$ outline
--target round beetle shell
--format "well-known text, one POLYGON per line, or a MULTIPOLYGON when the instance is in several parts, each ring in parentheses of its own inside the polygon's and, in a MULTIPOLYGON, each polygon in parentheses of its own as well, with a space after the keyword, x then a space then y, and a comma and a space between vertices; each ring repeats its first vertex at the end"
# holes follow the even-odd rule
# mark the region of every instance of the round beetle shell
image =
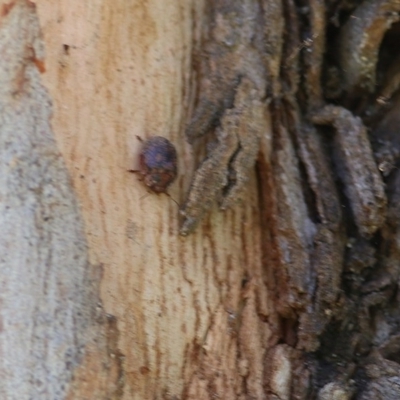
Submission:
POLYGON ((145 184, 153 191, 157 193, 165 193, 169 185, 176 179, 177 173, 177 153, 175 147, 170 141, 163 137, 155 136, 144 141, 139 158, 139 172, 145 184))

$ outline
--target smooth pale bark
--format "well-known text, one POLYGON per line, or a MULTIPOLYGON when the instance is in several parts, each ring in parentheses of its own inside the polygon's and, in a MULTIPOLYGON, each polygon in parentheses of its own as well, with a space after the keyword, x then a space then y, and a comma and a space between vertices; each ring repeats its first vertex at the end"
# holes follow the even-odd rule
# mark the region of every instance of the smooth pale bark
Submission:
POLYGON ((34 5, 24 0, 1 5, 0 50, 2 57, 0 68, 0 217, 2 232, 0 241, 1 301, 0 322, 0 398, 5 399, 63 399, 73 390, 72 377, 90 351, 94 352, 93 366, 98 366, 98 383, 115 391, 113 385, 104 382, 113 378, 115 361, 109 360, 102 314, 98 302, 96 271, 90 267, 82 220, 64 162, 57 148, 50 123, 52 110, 51 100, 42 82, 44 54, 38 21, 34 5), (107 374, 95 359, 100 359, 108 368, 107 374))

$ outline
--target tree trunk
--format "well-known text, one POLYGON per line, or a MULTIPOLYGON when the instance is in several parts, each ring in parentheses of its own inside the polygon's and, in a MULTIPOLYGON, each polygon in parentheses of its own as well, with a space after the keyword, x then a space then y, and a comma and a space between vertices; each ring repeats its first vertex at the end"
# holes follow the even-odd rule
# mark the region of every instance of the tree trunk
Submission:
POLYGON ((0 47, 3 61, 0 66, 0 214, 3 230, 1 247, 0 392, 1 399, 321 399, 400 399, 399 324, 400 211, 398 57, 400 0, 333 1, 309 0, 182 1, 70 0, 51 1, 1 0, 0 47), (144 140, 154 135, 168 138, 178 150, 178 177, 165 194, 152 193, 138 175, 127 171, 140 169, 139 156, 144 140), (218 175, 231 169, 221 180, 203 179, 218 176, 206 164, 232 139, 236 146, 218 175), (240 203, 221 213, 215 203, 227 204, 230 192, 248 179, 240 203), (249 143, 246 176, 242 178, 233 167, 249 143), (209 143, 205 162, 204 140, 198 137, 215 129, 218 144, 209 143))

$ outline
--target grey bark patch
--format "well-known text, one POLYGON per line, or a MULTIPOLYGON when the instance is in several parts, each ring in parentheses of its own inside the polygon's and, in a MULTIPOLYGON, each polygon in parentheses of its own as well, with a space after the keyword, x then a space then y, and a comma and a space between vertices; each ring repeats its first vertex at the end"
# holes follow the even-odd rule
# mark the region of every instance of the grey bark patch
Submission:
POLYGON ((24 0, 20 0, 11 4, 2 18, 0 29, 0 52, 2 59, 0 66, 0 224, 1 228, 0 245, 0 377, 0 398, 12 400, 39 399, 64 399, 74 368, 79 362, 85 342, 84 333, 91 320, 90 284, 88 277, 87 251, 82 222, 64 163, 57 149, 50 126, 51 108, 50 99, 40 80, 40 72, 35 61, 43 59, 43 49, 34 4, 24 0))

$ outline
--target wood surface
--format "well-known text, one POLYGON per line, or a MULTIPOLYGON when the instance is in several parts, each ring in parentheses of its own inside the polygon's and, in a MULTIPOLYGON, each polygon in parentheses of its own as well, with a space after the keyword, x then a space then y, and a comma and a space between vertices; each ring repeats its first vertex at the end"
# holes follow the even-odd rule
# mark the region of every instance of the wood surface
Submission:
MULTIPOLYGON (((361 5, 311 0, 302 7, 292 0, 248 0, 242 3, 219 0, 214 8, 205 0, 91 0, 0 0, 0 329, 0 400, 194 400, 235 399, 302 400, 399 399, 399 344, 400 142, 398 138, 399 63, 396 57, 400 0, 365 0, 361 5), (211 76, 221 67, 205 42, 236 31, 239 25, 264 49, 261 58, 266 66, 266 98, 259 99, 265 106, 259 116, 265 123, 258 158, 242 203, 223 213, 215 206, 188 237, 179 236, 180 209, 187 198, 192 179, 211 142, 207 139, 188 144, 184 133, 201 95, 199 60, 207 60, 211 76), (178 177, 168 190, 169 195, 151 193, 135 173, 142 139, 157 135, 170 139, 178 151, 178 177), (364 54, 349 60, 345 54, 364 54)), ((245 56, 228 60, 224 74, 230 74, 245 56)))
MULTIPOLYGON (((194 234, 187 237, 178 236, 179 212, 177 205, 166 196, 149 193, 135 175, 126 171, 136 167, 140 144, 136 136, 162 135, 171 140, 178 150, 179 176, 168 192, 180 204, 184 199, 199 156, 184 139, 184 128, 192 109, 195 77, 192 66, 192 56, 199 40, 204 9, 201 1, 166 2, 161 0, 141 1, 112 0, 83 2, 76 0, 36 1, 36 11, 45 50, 44 70, 38 78, 47 90, 53 107, 48 119, 63 163, 72 181, 72 188, 65 196, 76 197, 88 247, 88 259, 98 293, 98 301, 99 313, 90 334, 83 327, 65 326, 74 334, 85 333, 83 356, 72 371, 74 380, 65 382, 63 393, 70 399, 118 398, 125 399, 178 399, 183 394, 189 399, 210 399, 217 393, 225 393, 226 398, 239 398, 245 391, 255 398, 261 398, 263 390, 263 353, 270 343, 272 327, 267 323, 270 305, 263 279, 257 183, 253 174, 245 203, 223 213, 214 209, 194 234), (99 348, 91 337, 99 338, 99 348)), ((56 211, 55 222, 60 232, 64 232, 63 222, 56 211)), ((68 272, 77 267, 66 258, 68 272)), ((16 7, 22 6, 25 1, 16 1, 16 7)), ((63 304, 72 313, 73 305, 63 304)), ((65 398, 49 395, 40 398, 65 398)), ((25 382, 27 389, 34 384, 25 382)), ((42 276, 43 286, 48 279, 42 276)), ((87 301, 94 302, 95 294, 87 301)), ((265 141, 268 148, 268 132, 265 141)))

